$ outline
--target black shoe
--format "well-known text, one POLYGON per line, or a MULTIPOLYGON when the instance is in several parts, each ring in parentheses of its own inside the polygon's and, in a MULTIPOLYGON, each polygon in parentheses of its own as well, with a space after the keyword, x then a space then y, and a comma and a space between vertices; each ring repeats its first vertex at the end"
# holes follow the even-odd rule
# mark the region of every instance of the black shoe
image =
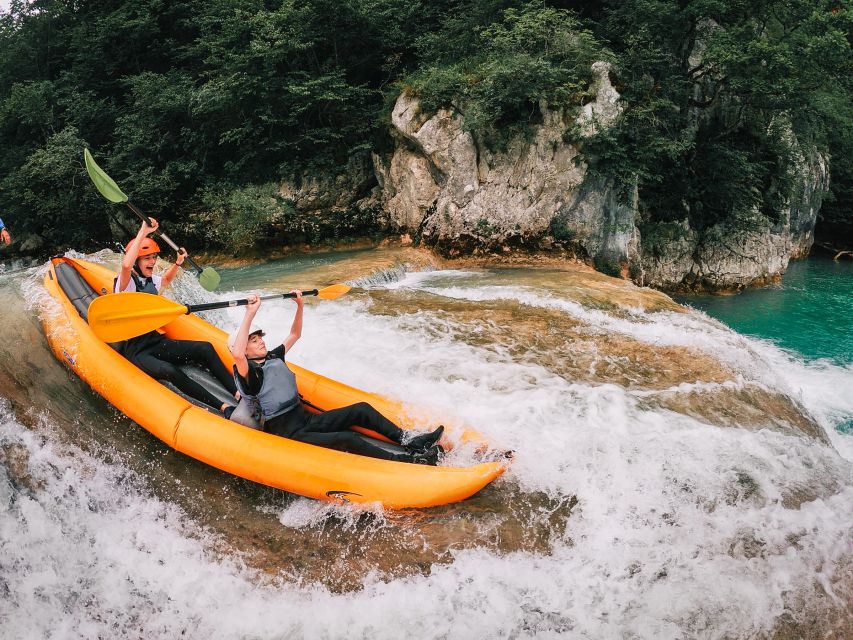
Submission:
POLYGON ((224 409, 223 414, 225 418, 230 420, 231 416, 233 413, 236 407, 234 406, 228 406, 224 409))
POLYGON ((437 465, 440 456, 443 452, 442 447, 435 445, 423 451, 418 451, 411 454, 413 464, 421 464, 433 466, 437 465))
POLYGON ((442 424, 432 432, 413 437, 405 446, 411 451, 425 451, 437 443, 440 439, 444 431, 444 426, 442 424))

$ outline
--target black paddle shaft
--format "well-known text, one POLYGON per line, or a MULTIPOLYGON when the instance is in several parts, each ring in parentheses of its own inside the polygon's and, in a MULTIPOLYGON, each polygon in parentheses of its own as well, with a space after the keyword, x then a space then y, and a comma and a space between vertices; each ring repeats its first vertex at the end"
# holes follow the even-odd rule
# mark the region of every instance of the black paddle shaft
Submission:
MULTIPOLYGON (((151 222, 147 215, 130 202, 128 201, 125 203, 131 211, 132 211, 143 221, 150 226, 151 222)), ((179 247, 164 233, 158 229, 155 233, 167 243, 175 252, 179 252, 179 247)), ((197 273, 201 273, 203 270, 188 254, 185 258, 191 265, 195 269, 197 273)))
MULTIPOLYGON (((191 305, 187 307, 187 313, 192 313, 217 309, 228 308, 247 305, 249 302, 248 298, 235 300, 191 305)), ((273 294, 259 297, 259 300, 269 300, 285 298, 295 298, 297 294, 291 293, 285 293, 283 294, 273 294)), ((318 289, 307 291, 302 291, 302 296, 315 296, 319 293, 318 289)))

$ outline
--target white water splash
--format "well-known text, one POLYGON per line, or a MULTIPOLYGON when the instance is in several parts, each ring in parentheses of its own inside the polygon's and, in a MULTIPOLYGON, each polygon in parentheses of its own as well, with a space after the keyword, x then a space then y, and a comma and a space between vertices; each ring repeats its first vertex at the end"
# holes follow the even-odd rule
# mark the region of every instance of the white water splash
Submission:
MULTIPOLYGON (((580 507, 561 533, 554 532, 550 553, 501 553, 479 549, 457 552, 449 565, 433 565, 429 575, 387 580, 369 576, 359 591, 336 595, 321 587, 263 581, 236 559, 212 555, 210 534, 197 532, 178 509, 148 496, 123 469, 75 451, 58 450, 21 427, 6 407, 0 407, 1 441, 28 450, 30 473, 42 487, 30 490, 0 466, 0 595, 0 624, 9 637, 195 637, 454 638, 533 637, 745 638, 769 632, 786 610, 796 621, 804 613, 794 606, 798 597, 813 598, 816 582, 838 605, 851 599, 850 585, 835 585, 835 567, 850 555, 853 491, 850 438, 831 427, 853 416, 850 395, 825 388, 850 389, 853 371, 825 363, 807 364, 769 344, 745 338, 698 314, 642 314, 634 321, 558 301, 560 310, 590 323, 653 343, 686 345, 713 353, 740 373, 742 380, 784 390, 816 417, 831 436, 833 447, 806 437, 709 425, 670 411, 643 409, 638 395, 618 386, 574 384, 537 365, 516 362, 507 352, 462 344, 435 314, 426 311, 394 317, 369 314, 366 301, 342 299, 335 304, 308 304, 303 337, 292 353, 296 362, 353 385, 407 401, 415 399, 473 426, 517 453, 505 480, 525 492, 578 497, 580 507)), ((279 514, 281 525, 311 532, 330 515, 355 524, 356 511, 297 499, 279 514)), ((523 304, 543 304, 554 297, 528 288, 471 285, 453 292, 474 299, 514 299, 523 304)), ((269 330, 268 344, 282 341, 291 325, 294 304, 283 301, 264 304, 257 321, 269 330)), ((242 310, 224 313, 226 330, 237 326, 242 310)), ((435 276, 418 274, 389 286, 408 286, 435 276)))

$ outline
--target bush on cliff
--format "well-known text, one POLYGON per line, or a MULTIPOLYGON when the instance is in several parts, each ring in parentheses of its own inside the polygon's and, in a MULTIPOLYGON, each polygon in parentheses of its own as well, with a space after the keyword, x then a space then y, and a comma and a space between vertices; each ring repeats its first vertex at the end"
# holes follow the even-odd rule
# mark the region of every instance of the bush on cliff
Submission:
POLYGON ((594 61, 605 58, 606 54, 590 31, 585 30, 572 12, 532 3, 519 8, 508 8, 501 12, 491 24, 478 24, 476 14, 470 17, 469 30, 459 30, 459 16, 451 16, 438 30, 447 36, 440 39, 433 34, 421 41, 422 67, 407 80, 427 112, 443 107, 452 107, 464 115, 463 126, 468 131, 496 132, 504 139, 533 122, 541 121, 540 100, 568 109, 582 105, 592 78, 591 66, 594 61))
MULTIPOLYGON (((619 85, 626 108, 616 125, 585 145, 587 156, 594 160, 594 170, 627 182, 638 181, 641 207, 646 220, 690 220, 693 227, 700 230, 739 216, 742 212, 756 210, 773 222, 791 196, 794 185, 791 174, 795 145, 816 145, 823 153, 848 146, 853 138, 853 116, 850 109, 853 68, 849 38, 853 12, 835 2, 795 0, 788 3, 702 0, 680 3, 657 0, 605 1, 596 33, 615 53, 619 85)), ((835 153, 832 162, 837 193, 848 199, 851 158, 835 153)))

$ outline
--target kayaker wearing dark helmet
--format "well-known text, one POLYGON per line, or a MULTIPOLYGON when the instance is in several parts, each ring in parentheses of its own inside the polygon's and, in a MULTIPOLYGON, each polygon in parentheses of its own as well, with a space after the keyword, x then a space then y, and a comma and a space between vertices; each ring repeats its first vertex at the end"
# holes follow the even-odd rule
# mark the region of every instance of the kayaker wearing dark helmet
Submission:
MULTIPOLYGON (((117 348, 125 357, 153 378, 168 381, 184 393, 215 409, 220 410, 228 417, 233 409, 232 405, 220 401, 202 386, 193 380, 176 365, 192 362, 208 369, 231 394, 236 396, 237 390, 233 378, 208 341, 172 340, 154 330, 120 344, 117 348)), ((119 293, 136 291, 156 295, 172 282, 187 254, 182 247, 178 253, 176 261, 162 277, 154 274, 154 269, 160 249, 156 242, 147 236, 158 228, 157 220, 150 218, 151 224, 143 222, 136 237, 127 244, 120 271, 114 282, 114 292, 119 293)))
POLYGON ((385 417, 369 404, 364 402, 316 414, 306 410, 298 393, 295 376, 285 362, 285 355, 301 336, 303 316, 303 301, 300 291, 293 291, 297 309, 289 334, 281 345, 268 351, 263 338, 264 332, 252 323, 261 303, 257 295, 250 295, 243 320, 238 330, 229 336, 228 345, 235 360, 234 377, 244 401, 250 403, 263 421, 263 429, 270 433, 307 443, 388 460, 435 465, 441 452, 437 444, 445 427, 440 426, 432 432, 416 436, 405 443, 406 453, 391 453, 362 439, 351 427, 358 426, 370 429, 402 445, 407 433, 385 417))

